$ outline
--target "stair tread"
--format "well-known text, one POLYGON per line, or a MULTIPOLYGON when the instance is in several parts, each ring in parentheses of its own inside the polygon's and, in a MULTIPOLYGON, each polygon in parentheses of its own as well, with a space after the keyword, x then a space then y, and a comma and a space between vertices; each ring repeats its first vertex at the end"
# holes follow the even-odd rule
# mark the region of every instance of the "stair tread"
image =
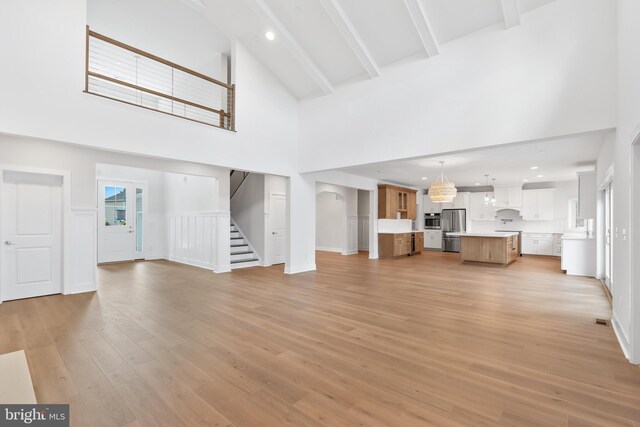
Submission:
POLYGON ((243 239, 243 237, 231 237, 232 240, 238 240, 243 239))
POLYGON ((248 244, 237 244, 235 245, 230 245, 230 247, 243 247, 247 246, 248 248, 248 244))
POLYGON ((230 254, 231 256, 236 255, 243 255, 252 254, 255 252, 251 251, 244 251, 242 252, 235 252, 230 254))
POLYGON ((258 258, 251 258, 249 259, 235 260, 231 260, 231 264, 242 263, 247 262, 251 262, 258 261, 258 258))

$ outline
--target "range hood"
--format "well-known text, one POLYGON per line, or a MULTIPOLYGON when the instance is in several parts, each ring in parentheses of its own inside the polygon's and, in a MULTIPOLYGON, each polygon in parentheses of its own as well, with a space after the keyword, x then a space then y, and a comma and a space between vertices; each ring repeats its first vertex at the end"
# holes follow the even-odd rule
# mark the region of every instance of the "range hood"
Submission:
POLYGON ((503 219, 516 220, 521 219, 522 214, 520 207, 511 207, 507 208, 503 207, 498 207, 500 208, 495 208, 496 219, 502 220, 503 219))
POLYGON ((504 211, 514 211, 519 213, 523 209, 520 207, 494 207, 494 209, 496 213, 504 211))

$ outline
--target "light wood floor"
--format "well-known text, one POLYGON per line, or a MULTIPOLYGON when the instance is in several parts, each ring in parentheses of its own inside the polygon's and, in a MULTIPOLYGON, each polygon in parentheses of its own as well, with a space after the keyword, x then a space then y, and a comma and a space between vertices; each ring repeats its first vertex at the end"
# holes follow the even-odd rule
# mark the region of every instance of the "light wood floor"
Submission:
POLYGON ((430 253, 399 260, 369 261, 364 254, 353 256, 318 253, 318 271, 291 276, 282 274, 282 266, 239 270, 225 275, 162 261, 105 266, 99 269, 100 292, 92 294, 44 297, 0 304, 0 354, 25 348, 38 402, 71 403, 73 426, 127 425, 346 426, 508 425, 522 426, 640 426, 640 368, 628 364, 617 344, 611 328, 594 325, 594 317, 610 317, 610 308, 597 280, 561 275, 558 259, 523 257, 507 268, 459 264, 454 254, 430 253))

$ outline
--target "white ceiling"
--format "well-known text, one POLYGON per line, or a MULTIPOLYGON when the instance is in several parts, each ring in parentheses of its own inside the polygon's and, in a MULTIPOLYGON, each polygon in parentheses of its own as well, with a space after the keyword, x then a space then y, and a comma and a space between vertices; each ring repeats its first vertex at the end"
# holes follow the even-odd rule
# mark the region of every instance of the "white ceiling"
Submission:
MULTIPOLYGON (((410 58, 425 58, 438 52, 427 53, 425 37, 435 41, 435 47, 493 25, 504 23, 502 0, 229 0, 179 0, 205 4, 200 9, 213 24, 230 38, 237 38, 272 71, 281 82, 299 99, 331 93, 335 87, 355 79, 374 78, 381 72, 380 68, 410 58), (264 36, 267 31, 275 33, 275 40, 269 42, 264 36)), ((516 2, 520 14, 549 3, 554 0, 504 0, 516 2)))
POLYGON ((566 181, 576 179, 576 172, 593 170, 607 132, 595 132, 580 135, 529 143, 512 144, 500 147, 462 152, 416 159, 400 160, 374 164, 356 166, 342 169, 344 172, 408 186, 426 188, 440 175, 440 160, 445 161, 444 170, 446 177, 460 187, 465 187, 485 184, 485 174, 489 174, 489 184, 492 184, 491 178, 496 178, 494 185, 523 184, 525 179, 529 179, 528 183, 566 181), (530 170, 534 166, 538 166, 538 170, 530 170), (425 176, 429 180, 421 180, 425 176), (537 175, 544 175, 541 179, 537 175))

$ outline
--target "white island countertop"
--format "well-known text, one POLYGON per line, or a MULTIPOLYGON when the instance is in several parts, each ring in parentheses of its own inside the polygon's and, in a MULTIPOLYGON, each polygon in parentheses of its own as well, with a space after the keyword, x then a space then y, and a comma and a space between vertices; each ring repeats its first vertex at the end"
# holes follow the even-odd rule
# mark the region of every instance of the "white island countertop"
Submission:
POLYGON ((446 236, 475 237, 489 237, 504 238, 514 236, 516 236, 520 233, 516 232, 483 232, 479 233, 467 232, 446 232, 446 236))

